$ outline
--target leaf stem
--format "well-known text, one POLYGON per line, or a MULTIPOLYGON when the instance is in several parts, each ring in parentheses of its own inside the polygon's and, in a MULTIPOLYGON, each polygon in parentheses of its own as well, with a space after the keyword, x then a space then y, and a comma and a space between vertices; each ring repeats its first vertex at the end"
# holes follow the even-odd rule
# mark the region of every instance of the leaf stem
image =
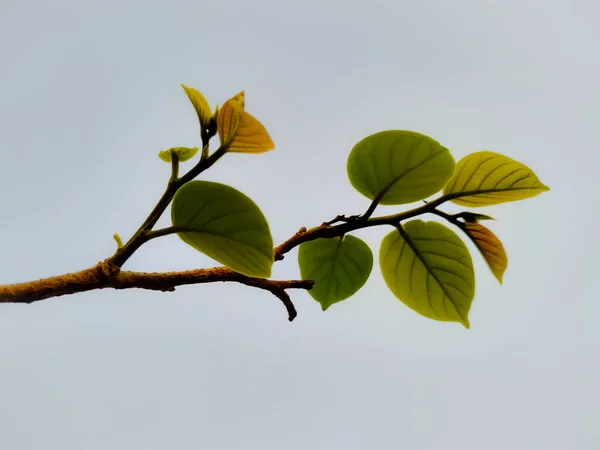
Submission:
POLYGON ((184 227, 169 226, 161 229, 155 230, 146 230, 144 233, 146 241, 160 237, 187 231, 193 231, 195 230, 184 227))
POLYGON ((170 150, 171 156, 172 172, 170 180, 171 183, 177 181, 179 172, 179 154, 172 149, 170 150))
POLYGON ((379 203, 380 199, 381 196, 377 196, 372 202, 365 213, 361 216, 360 215, 360 219, 364 220, 368 220, 371 217, 379 203))

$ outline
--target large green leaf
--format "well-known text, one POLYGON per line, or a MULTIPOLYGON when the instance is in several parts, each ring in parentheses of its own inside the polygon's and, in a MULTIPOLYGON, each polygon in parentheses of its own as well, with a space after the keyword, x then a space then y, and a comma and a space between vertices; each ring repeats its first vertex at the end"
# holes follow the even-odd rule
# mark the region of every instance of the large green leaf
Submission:
POLYGON ((395 205, 409 203, 423 199, 439 191, 452 176, 455 164, 453 157, 447 149, 431 138, 417 132, 398 130, 378 132, 365 138, 352 149, 347 162, 347 173, 352 186, 365 196, 383 205, 395 205))
POLYGON ((444 195, 454 195, 453 202, 464 206, 477 207, 497 204, 505 202, 516 201, 532 197, 549 190, 527 166, 504 155, 488 151, 481 151, 467 155, 458 162, 454 175, 444 189, 444 195))
POLYGON ((274 258, 273 241, 267 221, 258 206, 246 195, 229 186, 209 181, 190 181, 179 189, 174 198, 172 208, 172 224, 187 230, 178 234, 183 241, 215 260, 238 272, 249 276, 266 278, 270 276, 274 258))
POLYGON ((301 244, 299 248, 298 259, 302 279, 308 279, 316 281, 314 287, 308 291, 311 296, 320 303, 323 311, 335 303, 343 300, 355 294, 366 282, 371 272, 373 264, 373 254, 368 245, 360 239, 351 235, 328 239, 323 238, 301 244))
POLYGON ((401 232, 395 229, 383 239, 379 255, 380 265, 385 282, 394 295, 413 310, 426 317, 437 320, 458 322, 469 328, 468 315, 475 291, 474 273, 471 256, 465 244, 455 233, 440 223, 414 220, 405 224, 401 232))

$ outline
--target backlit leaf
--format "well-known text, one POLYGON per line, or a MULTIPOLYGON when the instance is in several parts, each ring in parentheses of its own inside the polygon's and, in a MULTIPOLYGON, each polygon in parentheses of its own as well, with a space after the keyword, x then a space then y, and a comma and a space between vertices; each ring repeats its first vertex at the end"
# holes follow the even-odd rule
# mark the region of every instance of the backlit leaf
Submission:
POLYGON ((469 328, 468 315, 475 292, 474 272, 470 253, 462 240, 452 231, 440 223, 412 220, 404 225, 402 235, 397 229, 388 234, 382 241, 379 258, 382 272, 386 284, 396 297, 413 310, 426 317, 437 320, 458 322, 469 328))
POLYGON ((211 116, 211 109, 209 104, 205 97, 197 90, 193 88, 188 87, 182 84, 181 85, 192 104, 197 113, 200 123, 203 128, 208 128, 211 116))
POLYGON ((227 152, 252 153, 262 153, 274 149, 275 146, 264 126, 255 118, 243 110, 240 117, 240 124, 236 134, 227 152))
POLYGON ((225 102, 219 110, 217 118, 217 127, 222 147, 230 142, 237 131, 240 123, 240 114, 244 111, 245 95, 243 91, 225 102))
POLYGON ((273 242, 268 224, 264 216, 256 204, 244 194, 229 186, 213 182, 196 180, 188 182, 178 190, 174 198, 172 208, 172 222, 175 227, 180 227, 191 230, 178 233, 179 237, 189 245, 231 269, 248 276, 265 278, 270 276, 274 259, 273 242))
POLYGON ((455 164, 453 158, 448 150, 430 137, 411 131, 391 130, 373 134, 358 142, 350 153, 347 163, 347 173, 352 186, 371 200, 378 199, 378 203, 385 205, 395 205, 409 203, 423 199, 439 191, 452 176, 455 164))
POLYGON ((175 147, 170 149, 159 151, 158 155, 160 159, 166 162, 171 162, 172 158, 171 151, 172 150, 177 153, 179 162, 183 162, 188 160, 194 157, 198 152, 199 148, 197 147, 190 148, 186 147, 175 147))
POLYGON ((480 251, 490 269, 499 282, 502 283, 502 278, 507 266, 507 256, 501 242, 489 229, 478 223, 467 223, 463 226, 465 231, 480 251))
POLYGON ((253 153, 262 153, 276 148, 264 126, 255 118, 244 110, 245 98, 243 91, 223 104, 218 114, 217 121, 218 130, 222 146, 227 144, 228 148, 228 152, 253 153))
POLYGON ((505 202, 516 201, 532 197, 549 190, 527 166, 504 155, 488 151, 480 151, 468 155, 458 162, 454 175, 444 189, 444 194, 453 196, 452 202, 465 206, 476 207, 498 204, 505 202))
POLYGON ((298 259, 302 279, 306 279, 315 281, 314 287, 308 291, 313 298, 320 303, 323 311, 335 303, 344 300, 356 293, 366 282, 371 272, 373 264, 373 254, 368 245, 360 239, 351 235, 327 239, 323 238, 301 244, 299 248, 298 259))

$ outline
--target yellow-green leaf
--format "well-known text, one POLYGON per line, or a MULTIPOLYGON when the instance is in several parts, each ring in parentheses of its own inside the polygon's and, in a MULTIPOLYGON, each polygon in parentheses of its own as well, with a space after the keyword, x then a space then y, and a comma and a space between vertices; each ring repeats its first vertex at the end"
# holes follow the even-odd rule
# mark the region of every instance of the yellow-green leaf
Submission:
POLYGON ((424 199, 442 189, 453 174, 455 163, 449 150, 433 139, 417 132, 402 130, 389 130, 373 134, 359 141, 351 151, 347 161, 347 174, 353 187, 368 198, 382 205, 396 205, 409 203, 424 199))
POLYGON ((159 151, 158 155, 160 159, 166 162, 171 162, 172 158, 171 151, 177 153, 179 162, 184 162, 194 157, 198 153, 199 149, 198 147, 194 147, 190 148, 186 147, 175 147, 170 149, 159 151))
POLYGON ((499 282, 502 283, 502 278, 508 264, 507 256, 502 243, 489 229, 478 223, 465 223, 464 230, 478 248, 492 272, 499 282))
POLYGON ((382 275, 388 287, 397 298, 419 314, 435 320, 459 322, 469 329, 468 315, 475 292, 475 280, 471 256, 464 242, 452 231, 440 223, 414 220, 405 224, 402 232, 395 230, 388 234, 382 241, 379 258, 382 275))
POLYGON ((196 111, 202 128, 205 128, 209 126, 211 115, 211 110, 210 105, 204 96, 197 90, 193 88, 188 87, 182 84, 181 85, 196 111))
POLYGON ((466 206, 477 207, 497 204, 505 202, 516 201, 532 197, 549 190, 527 166, 504 155, 488 151, 479 151, 466 156, 457 163, 454 175, 444 188, 444 194, 453 196, 452 202, 466 206))

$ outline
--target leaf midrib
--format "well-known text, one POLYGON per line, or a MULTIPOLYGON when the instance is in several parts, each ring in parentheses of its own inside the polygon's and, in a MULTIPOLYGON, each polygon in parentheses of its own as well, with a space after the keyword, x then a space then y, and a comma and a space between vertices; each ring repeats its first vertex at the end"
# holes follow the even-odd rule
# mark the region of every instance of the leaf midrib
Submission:
MULTIPOLYGON (((440 280, 433 272, 425 261, 423 257, 418 249, 402 225, 399 225, 397 229, 407 244, 426 269, 427 271, 438 284, 441 288, 444 293, 449 300, 459 317, 461 317, 468 325, 468 318, 465 318, 461 312, 458 309, 454 301, 452 301, 452 298, 446 289, 444 284, 440 280)), ((430 297, 428 292, 428 302, 431 309, 435 311, 432 305, 430 297)))

